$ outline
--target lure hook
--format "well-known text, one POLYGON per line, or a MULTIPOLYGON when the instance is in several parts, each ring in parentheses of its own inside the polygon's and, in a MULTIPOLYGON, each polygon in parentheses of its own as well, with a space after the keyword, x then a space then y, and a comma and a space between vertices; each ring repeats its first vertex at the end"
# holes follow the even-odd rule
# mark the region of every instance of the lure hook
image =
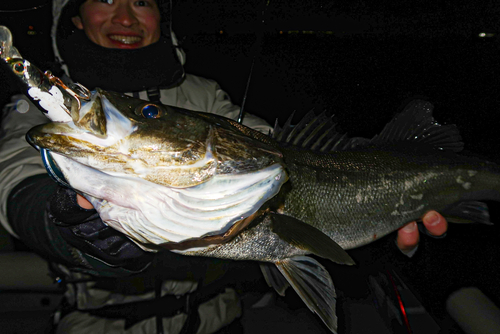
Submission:
MULTIPOLYGON (((43 74, 48 78, 50 83, 54 85, 58 86, 64 90, 76 100, 78 104, 78 110, 82 109, 81 108, 81 100, 89 101, 91 97, 90 91, 84 86, 78 83, 74 83, 73 86, 75 88, 79 91, 78 93, 66 85, 60 78, 53 75, 51 71, 47 71, 43 74)), ((65 111, 69 114, 71 113, 68 110, 65 111)))

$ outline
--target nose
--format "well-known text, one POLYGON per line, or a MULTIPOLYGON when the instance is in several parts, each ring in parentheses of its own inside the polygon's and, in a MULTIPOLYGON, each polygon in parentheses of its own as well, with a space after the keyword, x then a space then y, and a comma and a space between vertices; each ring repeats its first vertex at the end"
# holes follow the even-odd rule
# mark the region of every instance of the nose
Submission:
POLYGON ((112 23, 119 24, 125 27, 129 27, 137 23, 138 21, 137 17, 136 17, 133 9, 130 4, 130 2, 126 1, 128 2, 122 2, 118 3, 115 9, 114 14, 112 19, 112 23))

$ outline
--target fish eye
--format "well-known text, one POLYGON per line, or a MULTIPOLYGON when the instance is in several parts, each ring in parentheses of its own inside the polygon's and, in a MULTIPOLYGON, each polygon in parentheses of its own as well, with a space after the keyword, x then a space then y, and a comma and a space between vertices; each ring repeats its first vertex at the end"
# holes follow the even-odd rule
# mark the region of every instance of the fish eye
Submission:
POLYGON ((141 107, 140 106, 139 114, 148 119, 158 118, 162 116, 162 108, 154 104, 147 104, 141 107))
POLYGON ((17 61, 12 64, 12 66, 13 70, 16 74, 21 75, 23 74, 26 68, 23 61, 17 61))

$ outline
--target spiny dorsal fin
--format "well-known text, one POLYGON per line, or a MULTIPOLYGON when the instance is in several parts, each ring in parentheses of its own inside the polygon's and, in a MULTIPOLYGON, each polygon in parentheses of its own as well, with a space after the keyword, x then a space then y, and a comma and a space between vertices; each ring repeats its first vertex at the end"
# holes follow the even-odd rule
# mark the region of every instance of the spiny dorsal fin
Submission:
MULTIPOLYGON (((288 119, 282 129, 276 122, 273 132, 273 137, 279 142, 310 150, 322 152, 326 152, 342 150, 355 146, 360 143, 359 138, 353 141, 344 134, 338 133, 336 126, 331 117, 327 116, 324 112, 316 116, 314 112, 310 111, 297 125, 292 126, 293 113, 288 119)), ((364 142, 369 140, 363 139, 364 142)))
POLYGON ((294 128, 291 124, 293 118, 295 114, 295 110, 284 124, 283 128, 279 127, 278 121, 276 120, 275 126, 273 132, 273 138, 280 142, 285 142, 285 139, 288 135, 293 129, 294 128))
POLYGON ((332 119, 323 113, 317 116, 311 110, 296 126, 291 125, 293 114, 286 122, 282 129, 276 122, 273 132, 273 138, 282 143, 299 147, 305 149, 322 152, 342 151, 370 145, 381 145, 400 142, 413 143, 440 150, 458 152, 462 150, 464 146, 458 130, 455 125, 442 125, 436 122, 432 115, 433 107, 431 103, 421 100, 416 100, 409 103, 401 113, 397 115, 387 124, 379 135, 374 136, 371 140, 359 137, 351 138, 337 131, 336 126, 332 119))
POLYGON ((435 121, 432 115, 433 105, 426 101, 420 100, 416 100, 409 103, 401 113, 397 115, 387 124, 379 135, 374 136, 370 143, 376 145, 382 145, 387 143, 406 142, 411 142, 425 145, 436 149, 457 152, 463 149, 463 144, 458 130, 455 125, 441 125, 435 121))

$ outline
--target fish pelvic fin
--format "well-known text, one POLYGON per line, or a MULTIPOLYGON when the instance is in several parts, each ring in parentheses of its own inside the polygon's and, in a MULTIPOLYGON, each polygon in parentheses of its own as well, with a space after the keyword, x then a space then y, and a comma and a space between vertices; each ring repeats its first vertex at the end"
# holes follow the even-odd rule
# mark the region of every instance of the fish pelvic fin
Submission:
POLYGON ((260 267, 263 275, 268 286, 273 288, 281 296, 285 296, 285 291, 290 285, 283 275, 279 271, 276 266, 272 263, 266 262, 261 262, 260 267))
POLYGON ((316 313, 326 325, 333 333, 337 333, 336 298, 336 292, 331 277, 325 268, 318 262, 314 259, 306 256, 296 256, 298 257, 289 258, 275 263, 278 269, 312 312, 316 313))
POLYGON ((293 217, 274 213, 270 213, 272 231, 278 235, 281 239, 294 246, 308 251, 313 254, 323 258, 328 259, 336 263, 341 264, 351 265, 355 264, 354 260, 348 255, 344 249, 328 236, 318 229, 293 217))

